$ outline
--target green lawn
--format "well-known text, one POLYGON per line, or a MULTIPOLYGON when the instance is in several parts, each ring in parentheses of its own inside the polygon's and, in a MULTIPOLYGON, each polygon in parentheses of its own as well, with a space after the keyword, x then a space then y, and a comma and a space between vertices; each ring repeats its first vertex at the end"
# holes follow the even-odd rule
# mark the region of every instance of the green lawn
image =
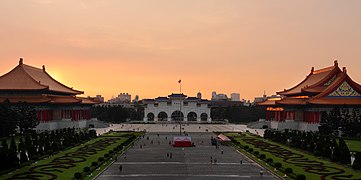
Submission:
POLYGON ((345 140, 346 143, 350 151, 360 151, 361 153, 361 140, 345 140))
POLYGON ((27 166, 22 167, 22 168, 11 173, 0 176, 0 179, 18 179, 23 178, 29 179, 32 175, 41 179, 48 179, 52 178, 61 179, 71 179, 74 177, 74 173, 78 172, 82 173, 85 166, 91 167, 91 163, 98 160, 99 157, 104 157, 104 153, 105 154, 112 150, 120 144, 128 139, 127 135, 130 133, 113 133, 110 135, 101 136, 97 138, 75 147, 59 153, 55 155, 45 159, 39 161, 27 166))
MULTIPOLYGON (((303 174, 307 176, 307 179, 319 179, 323 176, 327 179, 337 178, 337 177, 345 179, 352 177, 352 179, 361 179, 361 173, 352 169, 348 167, 333 163, 327 160, 318 158, 314 156, 288 147, 283 145, 266 140, 260 137, 258 137, 248 134, 245 136, 241 136, 235 133, 229 133, 228 136, 234 136, 236 140, 244 146, 246 145, 253 149, 260 152, 260 154, 265 154, 266 158, 272 158, 274 163, 278 162, 282 163, 282 167, 285 168, 289 167, 292 168, 295 174, 303 174)), ((269 165, 268 165, 269 169, 274 169, 269 165)), ((256 160, 260 158, 253 156, 256 160)), ((252 154, 248 153, 251 158, 252 154)), ((263 163, 264 165, 267 163, 263 163)))

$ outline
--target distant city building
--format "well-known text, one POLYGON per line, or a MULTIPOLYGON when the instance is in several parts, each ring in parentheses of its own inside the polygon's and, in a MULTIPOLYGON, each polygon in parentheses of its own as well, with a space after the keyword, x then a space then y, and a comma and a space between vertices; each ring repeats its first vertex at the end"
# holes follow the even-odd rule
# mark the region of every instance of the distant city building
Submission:
POLYGON ((165 121, 172 122, 170 121, 199 122, 211 122, 209 102, 208 100, 200 99, 196 97, 188 97, 183 94, 172 94, 167 97, 160 97, 153 99, 144 99, 143 103, 145 107, 144 110, 144 122, 153 121, 165 121))
POLYGON ((118 96, 119 101, 122 102, 131 102, 131 95, 127 93, 120 93, 118 96))
POLYGON ((202 99, 202 95, 201 92, 198 92, 197 94, 197 98, 200 99, 202 99))
POLYGON ((100 95, 96 95, 95 99, 100 103, 104 103, 104 97, 103 97, 100 95))
POLYGON ((240 101, 240 94, 238 93, 232 93, 231 96, 231 101, 240 101))
POLYGON ((262 102, 268 99, 274 99, 272 100, 276 99, 280 99, 282 97, 279 95, 274 95, 268 96, 265 94, 261 97, 255 97, 253 102, 252 103, 252 104, 256 104, 260 102, 262 102))
POLYGON ((134 99, 133 98, 132 103, 135 103, 139 101, 139 95, 136 95, 134 99))
POLYGON ((223 101, 221 100, 226 101, 228 100, 228 98, 226 94, 217 94, 214 90, 212 93, 212 99, 210 100, 215 101, 213 100, 218 101, 223 101))
POLYGON ((130 103, 131 101, 131 95, 127 93, 121 93, 115 98, 111 98, 113 99, 108 100, 108 103, 113 104, 117 104, 130 103))

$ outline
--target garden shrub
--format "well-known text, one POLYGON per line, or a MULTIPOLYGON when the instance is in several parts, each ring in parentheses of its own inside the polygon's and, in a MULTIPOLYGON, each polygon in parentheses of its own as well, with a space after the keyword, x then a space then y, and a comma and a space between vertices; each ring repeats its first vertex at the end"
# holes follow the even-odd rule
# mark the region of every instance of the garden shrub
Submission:
POLYGON ((254 153, 255 155, 259 155, 259 151, 255 151, 254 153))
POLYGON ((274 167, 278 169, 282 167, 282 164, 280 162, 276 162, 278 163, 275 163, 274 167))
POLYGON ((113 154, 115 152, 111 150, 110 149, 109 154, 113 154))
POLYGON ((74 173, 74 178, 76 179, 80 179, 82 176, 83 175, 79 172, 75 172, 77 173, 74 173))
POLYGON ((99 157, 98 160, 100 162, 104 161, 104 158, 103 157, 99 157))
POLYGON ((253 152, 253 148, 249 148, 248 150, 249 152, 253 152))
POLYGON ((104 154, 104 156, 105 158, 109 157, 109 154, 105 153, 107 154, 104 154))
POLYGON ((285 171, 286 174, 292 174, 293 173, 293 169, 291 168, 286 168, 285 171))
POLYGON ((264 154, 260 154, 260 159, 265 159, 266 157, 266 155, 264 154))
POLYGON ((273 159, 271 158, 267 158, 267 160, 265 160, 269 163, 272 163, 273 161, 273 159))
POLYGON ((87 172, 86 173, 90 171, 90 167, 84 167, 83 170, 83 172, 87 172))
POLYGON ((246 150, 250 147, 247 145, 245 146, 244 147, 245 151, 246 150))
POLYGON ((359 163, 355 162, 352 166, 353 169, 357 170, 361 170, 361 165, 359 163))
POLYGON ((98 162, 94 161, 93 163, 92 161, 92 166, 97 166, 98 164, 98 162))
POLYGON ((298 180, 306 180, 306 176, 303 174, 298 174, 295 179, 298 180))

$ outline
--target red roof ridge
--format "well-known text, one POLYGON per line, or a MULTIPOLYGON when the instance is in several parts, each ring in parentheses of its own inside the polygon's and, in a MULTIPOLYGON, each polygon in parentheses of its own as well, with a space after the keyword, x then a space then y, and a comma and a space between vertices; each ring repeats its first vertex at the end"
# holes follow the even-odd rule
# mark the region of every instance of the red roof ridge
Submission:
MULTIPOLYGON (((24 69, 25 73, 35 81, 39 83, 40 85, 46 86, 42 84, 41 83, 41 81, 39 81, 35 80, 33 76, 28 73, 32 73, 29 71, 36 71, 38 73, 42 73, 46 75, 50 80, 55 82, 57 84, 69 90, 69 92, 65 92, 65 93, 76 94, 81 94, 85 93, 82 91, 74 90, 74 89, 67 86, 58 81, 52 77, 46 72, 44 64, 42 69, 34 67, 29 65, 23 64, 22 60, 21 58, 19 65, 17 66, 21 66, 24 69)), ((53 89, 48 85, 47 86, 49 89, 50 90, 56 92, 60 92, 64 93, 64 91, 53 89)))
POLYGON ((334 67, 336 66, 329 66, 331 67, 321 68, 323 69, 314 70, 312 74, 318 74, 324 72, 331 71, 336 68, 334 67))

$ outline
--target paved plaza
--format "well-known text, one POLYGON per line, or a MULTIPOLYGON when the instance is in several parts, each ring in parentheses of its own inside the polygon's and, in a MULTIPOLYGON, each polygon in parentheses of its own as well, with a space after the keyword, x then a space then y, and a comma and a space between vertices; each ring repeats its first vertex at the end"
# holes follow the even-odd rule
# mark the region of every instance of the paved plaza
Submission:
POLYGON ((238 152, 232 146, 219 146, 218 150, 216 146, 212 146, 210 140, 212 136, 215 137, 215 134, 208 132, 193 132, 189 134, 196 146, 183 148, 179 147, 172 147, 169 143, 173 137, 179 135, 179 133, 149 132, 122 155, 118 157, 116 161, 104 171, 101 175, 97 177, 98 180, 119 179, 173 179, 245 179, 277 179, 277 177, 269 173, 263 169, 263 175, 260 174, 262 168, 257 164, 238 152), (119 169, 120 165, 122 168, 121 172, 119 169))
MULTIPOLYGON (((244 132, 248 130, 250 132, 258 135, 263 136, 264 130, 265 129, 253 129, 249 128, 248 129, 246 125, 232 124, 182 124, 181 132, 185 132, 240 132, 244 132)), ((111 124, 110 127, 104 128, 98 128, 97 131, 98 134, 102 134, 108 132, 109 130, 120 131, 136 131, 157 132, 171 132, 176 133, 180 131, 179 124, 170 123, 168 124, 111 124)))

